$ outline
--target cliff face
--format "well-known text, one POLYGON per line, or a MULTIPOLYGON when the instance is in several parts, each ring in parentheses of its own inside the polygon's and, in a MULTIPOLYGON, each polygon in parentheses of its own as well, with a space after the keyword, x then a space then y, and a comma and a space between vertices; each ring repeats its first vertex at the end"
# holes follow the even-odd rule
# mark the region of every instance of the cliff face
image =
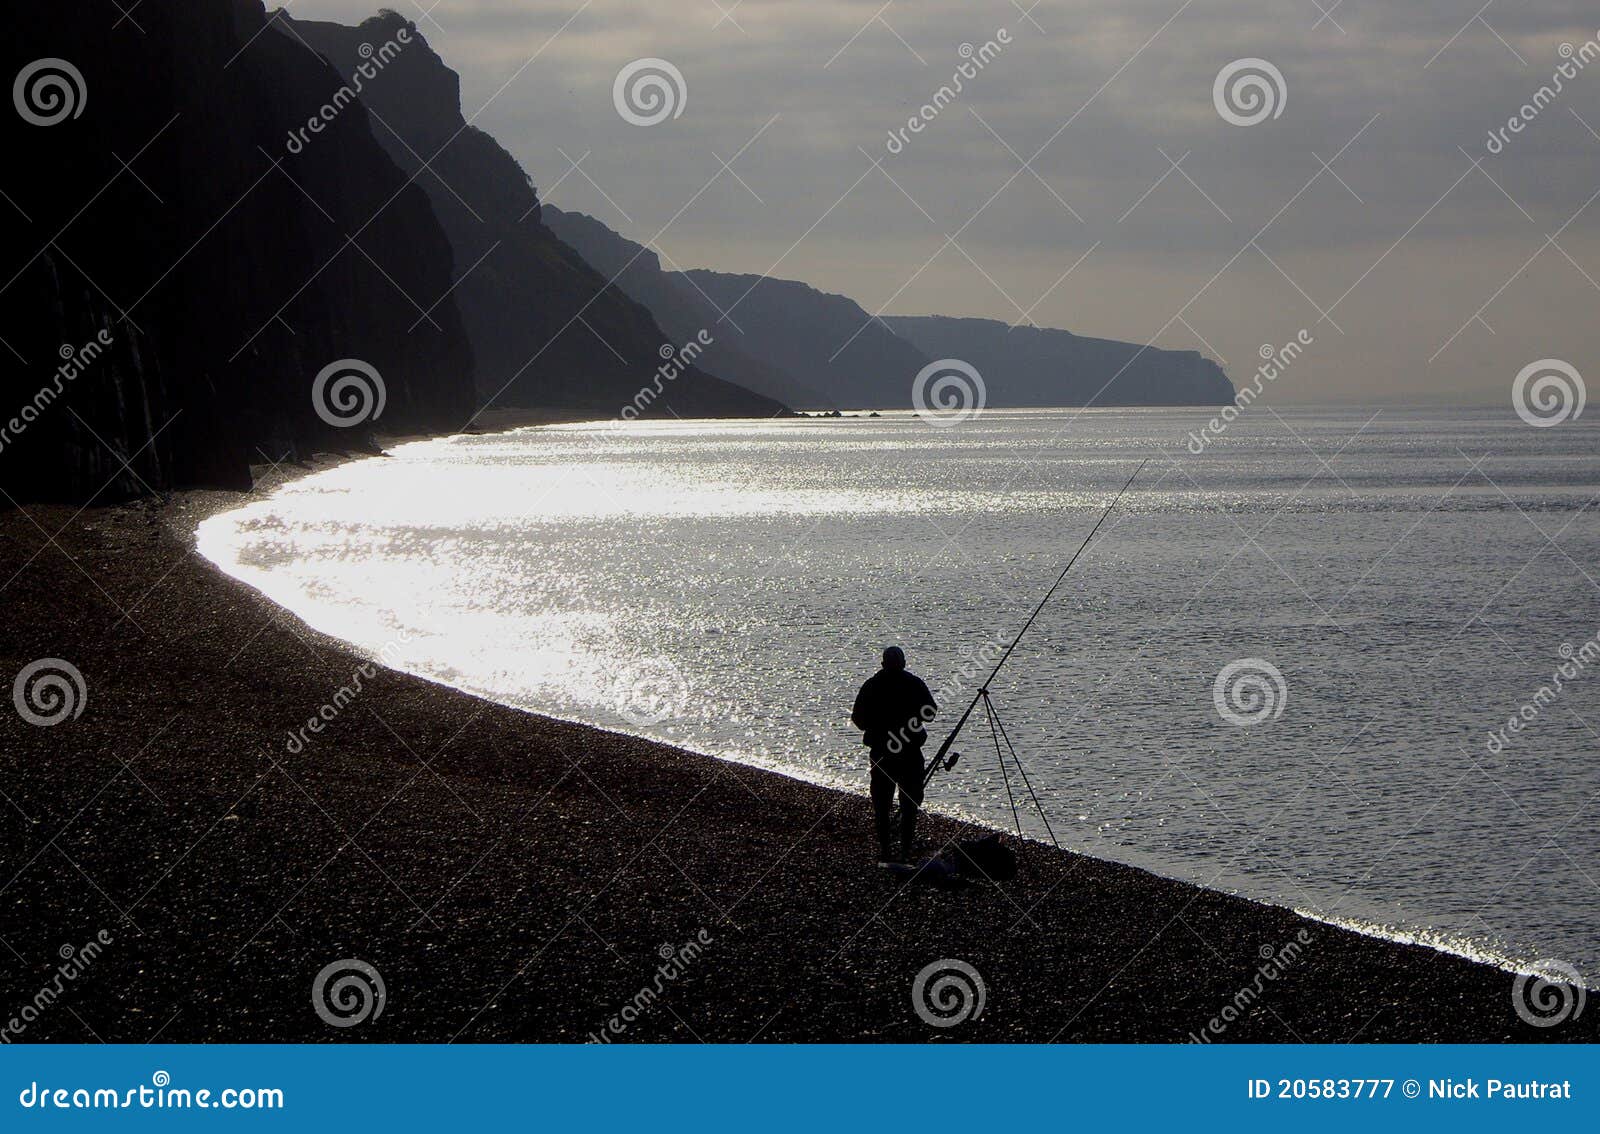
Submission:
POLYGON ((729 310, 745 331, 744 345, 758 350, 760 358, 800 374, 835 407, 910 409, 913 379, 930 357, 897 335, 846 296, 821 292, 801 282, 696 269, 681 274, 722 310, 729 310))
MULTIPOLYGON (((73 4, 24 4, 9 13, 3 73, 14 76, 38 59, 64 59, 73 69, 56 90, 77 109, 41 126, 6 108, 0 141, 12 159, 0 211, 0 354, 7 359, 0 416, 0 484, 13 499, 114 496, 195 484, 247 485, 249 464, 307 451, 367 446, 367 427, 336 428, 315 411, 312 385, 324 366, 358 358, 380 374, 385 398, 379 426, 397 431, 459 429, 472 411, 472 356, 450 289, 452 252, 424 196, 376 143, 363 106, 342 101, 340 75, 306 48, 264 28, 260 0, 143 0, 132 21, 87 16, 73 4), (336 108, 322 130, 296 153, 285 145, 290 132, 330 105, 336 108)), ((39 118, 54 117, 62 104, 41 101, 39 118)))
POLYGON ((590 216, 544 208, 550 228, 649 310, 675 335, 688 338, 702 325, 730 330, 706 355, 707 365, 725 376, 802 408, 910 408, 913 378, 930 359, 956 357, 974 365, 983 376, 990 406, 1219 405, 1231 400, 1234 390, 1218 365, 1194 352, 1138 348, 1137 344, 1079 336, 1063 330, 1011 326, 995 320, 933 316, 872 318, 855 301, 796 282, 699 270, 680 272, 663 270, 655 253, 620 235, 590 216), (727 320, 720 313, 736 303, 727 320))
POLYGON ((729 320, 678 272, 664 270, 656 253, 623 236, 587 214, 564 211, 546 203, 541 214, 550 230, 631 298, 649 310, 674 342, 683 342, 695 337, 702 328, 710 330, 716 340, 703 355, 705 367, 723 378, 787 404, 810 409, 834 407, 837 403, 812 385, 796 377, 781 362, 775 363, 759 358, 760 344, 748 339, 737 311, 729 320))
POLYGON ((990 406, 1053 406, 1220 405, 1232 400, 1235 389, 1217 364, 1193 351, 1162 350, 1119 341, 1082 337, 1063 330, 1012 325, 989 319, 920 316, 884 318, 894 331, 933 357, 958 357, 974 366, 984 377, 990 406))
MULTIPOLYGON (((325 55, 353 84, 368 50, 404 37, 410 41, 362 86, 361 99, 373 110, 377 140, 428 195, 455 252, 456 295, 477 360, 480 398, 498 405, 556 408, 611 417, 654 382, 663 347, 681 347, 704 328, 714 341, 724 338, 723 328, 703 321, 663 329, 654 317, 544 225, 537 193, 518 161, 486 133, 465 123, 460 104, 459 81, 412 23, 389 11, 354 26, 284 18, 285 34, 325 55)), ((721 416, 771 416, 784 410, 778 402, 722 380, 716 368, 704 362, 675 376, 641 412, 646 415, 721 416)))

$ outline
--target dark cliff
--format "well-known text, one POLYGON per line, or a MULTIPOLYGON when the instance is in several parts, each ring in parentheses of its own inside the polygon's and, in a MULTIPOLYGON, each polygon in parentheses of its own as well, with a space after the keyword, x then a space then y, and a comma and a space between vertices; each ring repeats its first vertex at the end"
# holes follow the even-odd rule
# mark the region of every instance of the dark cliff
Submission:
POLYGON ((790 405, 807 408, 833 408, 838 403, 788 371, 783 364, 766 361, 756 355, 762 345, 748 339, 737 311, 728 319, 679 272, 662 269, 658 254, 623 236, 593 217, 545 204, 542 217, 551 231, 637 302, 647 308, 674 341, 683 343, 707 328, 717 339, 703 355, 706 368, 726 379, 790 405))
POLYGON ((746 348, 758 348, 762 359, 801 375, 827 399, 827 407, 911 409, 912 380, 929 359, 921 350, 897 336, 848 297, 820 291, 802 282, 697 269, 681 273, 714 304, 744 326, 746 348))
POLYGON ((873 317, 849 298, 822 292, 800 282, 699 270, 664 271, 655 253, 622 236, 592 217, 545 207, 549 227, 634 298, 648 307, 672 334, 689 338, 701 325, 728 329, 706 355, 707 365, 728 378, 802 408, 911 408, 913 378, 932 359, 954 357, 972 364, 984 377, 988 405, 1002 406, 1163 405, 1219 405, 1233 398, 1233 387, 1217 364, 1193 351, 1169 351, 1038 327, 1012 327, 991 319, 935 317, 873 317))
MULTIPOLYGON (((414 24, 390 11, 353 26, 284 18, 284 32, 323 54, 353 83, 367 51, 403 37, 410 41, 362 85, 361 98, 372 109, 378 141, 427 193, 455 251, 457 298, 477 360, 480 401, 509 406, 553 408, 611 418, 654 381, 663 348, 681 347, 704 326, 713 340, 723 338, 722 328, 705 324, 663 329, 649 312, 554 234, 542 221, 540 202, 527 174, 509 152, 462 116, 458 75, 432 50, 414 24)), ((640 412, 660 416, 771 416, 784 410, 780 403, 723 380, 716 368, 705 363, 676 375, 640 412)))
POLYGON ((983 376, 990 406, 1063 406, 1220 405, 1232 400, 1235 390, 1217 363, 1193 351, 1164 350, 1120 341, 1083 337, 1063 330, 1006 324, 997 320, 935 316, 885 316, 886 324, 932 357, 957 357, 973 365, 983 376))
POLYGON ((0 353, 6 358, 0 441, 0 483, 12 499, 118 496, 185 485, 245 485, 250 464, 319 449, 366 447, 368 423, 338 429, 315 411, 311 387, 322 368, 340 359, 360 359, 381 375, 385 403, 378 426, 395 431, 458 429, 472 413, 472 356, 450 289, 452 253, 425 196, 378 146, 363 106, 340 99, 341 77, 313 52, 262 26, 267 16, 258 0, 145 0, 131 18, 83 13, 76 4, 24 4, 9 12, 3 67, 10 76, 43 59, 63 78, 53 93, 38 86, 40 125, 7 108, 0 142, 12 160, 0 211, 0 353), (336 108, 321 132, 294 153, 285 144, 290 132, 329 105, 336 108), (98 337, 111 344, 62 377, 62 355, 98 337))

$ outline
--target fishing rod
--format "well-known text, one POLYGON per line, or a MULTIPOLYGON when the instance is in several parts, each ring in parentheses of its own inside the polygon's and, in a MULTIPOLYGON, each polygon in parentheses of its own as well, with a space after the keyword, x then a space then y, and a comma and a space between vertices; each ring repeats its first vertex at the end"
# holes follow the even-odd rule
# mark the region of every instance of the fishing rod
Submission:
POLYGON ((960 754, 946 758, 955 740, 978 705, 987 701, 990 685, 1019 643, 1065 579, 1072 568, 1148 462, 1148 457, 1138 466, 1103 512, 1093 527, 997 662, 976 694, 941 745, 924 772, 923 783, 924 789, 941 766, 948 770, 954 766, 960 754))

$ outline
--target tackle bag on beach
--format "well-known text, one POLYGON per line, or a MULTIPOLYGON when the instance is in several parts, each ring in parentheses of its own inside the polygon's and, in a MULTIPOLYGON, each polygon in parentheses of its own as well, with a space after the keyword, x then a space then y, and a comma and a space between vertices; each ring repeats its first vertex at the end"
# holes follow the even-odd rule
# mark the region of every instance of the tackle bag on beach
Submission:
POLYGON ((953 866, 958 874, 974 878, 1001 882, 1014 880, 1017 875, 1017 857, 1014 851, 1004 843, 999 834, 994 833, 979 839, 958 841, 951 856, 953 866))

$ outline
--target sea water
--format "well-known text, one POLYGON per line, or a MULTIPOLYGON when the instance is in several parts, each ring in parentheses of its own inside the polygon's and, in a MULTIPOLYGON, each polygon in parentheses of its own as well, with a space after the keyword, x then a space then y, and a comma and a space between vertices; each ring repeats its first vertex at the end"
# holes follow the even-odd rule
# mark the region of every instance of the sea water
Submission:
POLYGON ((836 419, 583 424, 418 442, 302 478, 201 526, 200 551, 316 627, 396 666, 507 704, 639 734, 826 784, 865 789, 865 754, 847 713, 884 644, 899 644, 942 702, 935 742, 976 693, 988 670, 1138 461, 1147 468, 990 688, 1018 762, 1000 761, 981 709, 955 745, 963 759, 933 782, 931 806, 1045 839, 1085 852, 1347 923, 1518 965, 1553 958, 1600 977, 1600 644, 1600 546, 1600 427, 1585 418, 1544 429, 1504 410, 1248 410, 1218 435, 1200 433, 1212 412, 1182 409, 989 411, 950 427, 908 413, 836 419))

